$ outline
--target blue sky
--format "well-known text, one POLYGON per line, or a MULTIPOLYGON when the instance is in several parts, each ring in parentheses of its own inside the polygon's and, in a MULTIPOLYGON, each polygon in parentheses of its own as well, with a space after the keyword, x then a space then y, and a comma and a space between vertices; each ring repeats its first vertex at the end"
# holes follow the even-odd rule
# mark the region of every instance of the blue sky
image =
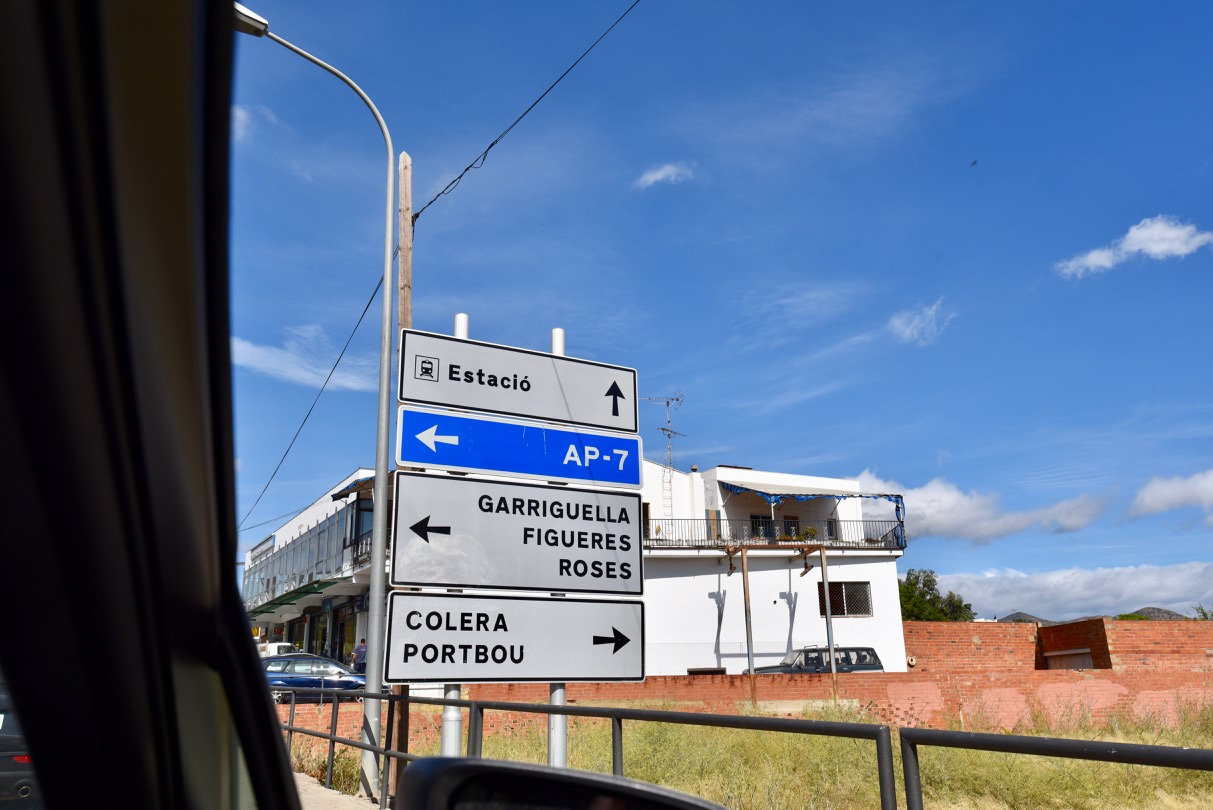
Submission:
MULTIPOLYGON (((455 312, 469 313, 471 338, 547 351, 553 326, 566 329, 568 354, 637 368, 641 397, 685 396, 673 415, 676 467, 731 465, 858 479, 873 490, 904 493, 912 539, 898 570, 929 567, 987 618, 1021 609, 1054 620, 1156 605, 1189 613, 1192 604, 1213 605, 1213 73, 1213 5, 1195 2, 1135 6, 1100 3, 898 4, 741 3, 644 0, 462 182, 417 219, 414 254, 414 327, 450 334, 455 312)), ((238 36, 233 106, 232 274, 239 515, 244 519, 286 448, 381 275, 386 151, 374 121, 359 99, 335 78, 270 40, 238 36)), ((278 35, 338 67, 368 92, 414 165, 414 208, 428 202, 544 91, 631 3, 328 3, 249 2, 278 35)), ((380 302, 376 301, 300 438, 241 532, 242 551, 359 466, 373 466, 380 302)), ((664 407, 639 403, 647 456, 665 456, 664 407)))

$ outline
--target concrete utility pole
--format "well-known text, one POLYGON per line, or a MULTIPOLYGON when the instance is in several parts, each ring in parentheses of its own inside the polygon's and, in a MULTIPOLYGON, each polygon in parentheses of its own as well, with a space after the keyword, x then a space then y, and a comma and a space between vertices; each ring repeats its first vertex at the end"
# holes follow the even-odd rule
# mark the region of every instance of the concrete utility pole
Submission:
POLYGON ((412 272, 413 230, 411 185, 412 161, 408 153, 402 151, 399 158, 398 171, 398 193, 399 197, 398 234, 399 243, 398 262, 398 330, 412 328, 412 272))
MULTIPOLYGON (((412 161, 408 153, 401 151, 399 157, 397 176, 398 215, 397 224, 398 243, 397 264, 397 337, 401 329, 412 328, 412 274, 413 228, 411 183, 412 161)), ((395 750, 407 751, 409 736, 409 712, 405 710, 396 712, 396 726, 393 732, 395 750)), ((380 795, 386 795, 397 780, 401 763, 393 758, 385 761, 383 769, 383 788, 380 795)), ((408 697, 410 687, 406 684, 392 687, 393 695, 408 697)), ((383 641, 386 652, 386 636, 383 641)))

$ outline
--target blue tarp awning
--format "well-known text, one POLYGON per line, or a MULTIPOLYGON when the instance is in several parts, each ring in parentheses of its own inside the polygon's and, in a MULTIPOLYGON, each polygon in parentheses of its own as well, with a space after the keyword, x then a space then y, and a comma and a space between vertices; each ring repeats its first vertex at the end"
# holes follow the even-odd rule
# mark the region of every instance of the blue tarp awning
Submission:
POLYGON ((333 493, 330 497, 334 500, 339 500, 353 493, 367 490, 373 488, 374 476, 368 476, 353 481, 341 489, 333 493))
POLYGON ((719 481, 720 485, 728 491, 737 494, 748 492, 756 494, 774 507, 787 500, 805 501, 828 498, 838 500, 849 498, 866 498, 887 500, 895 505, 896 518, 899 522, 904 519, 904 506, 902 496, 898 494, 850 492, 818 488, 784 485, 762 485, 749 483, 741 484, 724 481, 719 481))

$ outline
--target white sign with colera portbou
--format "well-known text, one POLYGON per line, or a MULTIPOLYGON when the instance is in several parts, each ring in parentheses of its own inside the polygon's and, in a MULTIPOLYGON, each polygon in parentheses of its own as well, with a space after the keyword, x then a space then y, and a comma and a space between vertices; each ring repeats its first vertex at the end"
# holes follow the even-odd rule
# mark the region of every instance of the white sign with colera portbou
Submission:
POLYGON ((644 641, 643 602, 627 600, 557 599, 393 591, 389 596, 384 682, 392 683, 425 682, 461 683, 508 682, 640 681, 644 679, 644 641))

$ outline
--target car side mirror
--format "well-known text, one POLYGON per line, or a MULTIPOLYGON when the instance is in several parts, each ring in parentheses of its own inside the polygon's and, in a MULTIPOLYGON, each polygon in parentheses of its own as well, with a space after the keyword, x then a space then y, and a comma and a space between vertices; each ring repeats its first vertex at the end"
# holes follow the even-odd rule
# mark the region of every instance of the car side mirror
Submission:
POLYGON ((411 761, 401 772, 393 808, 426 808, 430 810, 477 810, 488 807, 504 810, 529 808, 593 810, 724 810, 721 806, 696 797, 639 781, 593 773, 494 760, 434 757, 411 761))

